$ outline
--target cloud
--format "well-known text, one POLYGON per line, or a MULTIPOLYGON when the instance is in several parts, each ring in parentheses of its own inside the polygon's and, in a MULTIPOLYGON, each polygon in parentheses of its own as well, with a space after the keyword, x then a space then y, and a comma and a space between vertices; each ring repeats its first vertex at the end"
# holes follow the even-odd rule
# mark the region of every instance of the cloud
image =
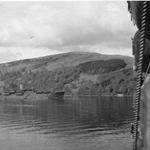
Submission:
POLYGON ((28 58, 43 56, 62 52, 75 51, 91 51, 103 53, 131 55, 131 36, 133 36, 135 29, 130 19, 130 15, 127 10, 127 3, 119 1, 113 2, 101 2, 103 1, 95 2, 77 2, 71 1, 73 2, 0 2, 0 15, 1 13, 0 22, 0 52, 2 55, 0 59, 0 62, 28 58))
POLYGON ((30 2, 26 3, 19 3, 19 1, 16 5, 11 3, 2 3, 3 10, 6 13, 2 18, 0 22, 0 45, 5 46, 25 46, 38 47, 42 46, 49 47, 56 47, 70 45, 77 45, 88 44, 92 45, 97 44, 107 45, 115 47, 129 47, 130 36, 134 32, 130 21, 128 12, 127 11, 127 7, 125 2, 46 2, 34 3, 30 2), (20 9, 15 11, 15 7, 19 7, 20 5, 22 9, 20 9), (13 9, 8 10, 11 6, 12 5, 13 9), (10 11, 13 11, 12 15, 11 16, 10 11))

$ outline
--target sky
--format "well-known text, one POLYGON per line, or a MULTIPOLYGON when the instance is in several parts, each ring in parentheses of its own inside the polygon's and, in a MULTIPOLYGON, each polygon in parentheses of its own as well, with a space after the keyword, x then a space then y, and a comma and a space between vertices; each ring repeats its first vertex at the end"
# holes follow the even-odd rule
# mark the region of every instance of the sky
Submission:
POLYGON ((137 29, 136 29, 131 21, 130 15, 127 9, 127 1, 104 1, 93 2, 91 1, 87 2, 83 1, 72 1, 62 2, 64 1, 56 2, 49 1, 41 2, 33 2, 29 1, 25 2, 0 2, 0 63, 22 59, 31 58, 55 54, 67 52, 72 51, 84 51, 95 52, 105 54, 115 54, 132 56, 131 39, 137 29))

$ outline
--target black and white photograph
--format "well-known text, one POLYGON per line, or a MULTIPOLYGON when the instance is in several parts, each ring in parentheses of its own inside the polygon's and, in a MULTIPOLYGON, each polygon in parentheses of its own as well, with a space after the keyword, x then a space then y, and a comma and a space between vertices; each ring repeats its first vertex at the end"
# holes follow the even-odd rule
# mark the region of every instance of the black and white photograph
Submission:
POLYGON ((124 0, 110 1, 106 0, 92 1, 79 0, 41 1, 32 0, 10 1, 0 1, 0 150, 150 150, 150 46, 150 1, 128 1, 124 0))

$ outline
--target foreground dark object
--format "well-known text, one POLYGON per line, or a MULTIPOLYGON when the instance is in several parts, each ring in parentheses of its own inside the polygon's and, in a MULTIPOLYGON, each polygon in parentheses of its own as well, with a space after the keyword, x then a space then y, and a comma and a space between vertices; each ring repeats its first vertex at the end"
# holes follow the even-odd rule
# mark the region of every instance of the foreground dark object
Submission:
POLYGON ((150 126, 149 121, 150 116, 149 107, 150 103, 149 88, 150 82, 149 78, 148 73, 150 58, 150 51, 149 53, 150 42, 150 2, 146 1, 129 1, 128 4, 128 8, 130 12, 134 22, 139 30, 135 35, 134 39, 133 40, 133 53, 135 56, 135 68, 137 72, 137 79, 136 92, 134 114, 135 121, 134 119, 133 146, 133 150, 148 150, 150 149, 149 140, 149 134, 150 126), (142 91, 143 94, 141 98, 142 75, 144 71, 146 73, 144 81, 143 86, 144 87, 142 91))

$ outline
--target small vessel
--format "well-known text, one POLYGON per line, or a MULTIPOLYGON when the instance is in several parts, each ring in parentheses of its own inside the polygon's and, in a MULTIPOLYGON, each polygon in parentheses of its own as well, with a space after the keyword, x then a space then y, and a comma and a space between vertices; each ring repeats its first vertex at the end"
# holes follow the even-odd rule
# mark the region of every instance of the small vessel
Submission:
POLYGON ((14 93, 18 96, 20 96, 24 95, 24 91, 23 91, 19 90, 21 91, 17 91, 14 93))
POLYGON ((36 90, 34 92, 37 94, 42 94, 44 92, 36 90))
POLYGON ((37 94, 50 94, 52 92, 48 91, 43 91, 35 90, 34 92, 37 94))
POLYGON ((55 91, 54 93, 55 97, 62 98, 63 98, 65 92, 63 91, 55 91))
POLYGON ((15 94, 17 92, 13 90, 9 90, 10 95, 11 94, 15 94))
POLYGON ((2 95, 7 96, 11 95, 12 94, 8 91, 4 91, 2 95))
POLYGON ((8 96, 16 93, 15 92, 14 90, 4 90, 2 94, 1 92, 1 95, 8 96))
POLYGON ((50 94, 52 92, 48 91, 43 91, 42 94, 50 94))
POLYGON ((48 96, 48 98, 54 98, 52 99, 62 100, 64 97, 65 92, 63 91, 55 91, 51 92, 48 96))
POLYGON ((115 96, 122 97, 125 95, 121 93, 119 93, 115 96))

